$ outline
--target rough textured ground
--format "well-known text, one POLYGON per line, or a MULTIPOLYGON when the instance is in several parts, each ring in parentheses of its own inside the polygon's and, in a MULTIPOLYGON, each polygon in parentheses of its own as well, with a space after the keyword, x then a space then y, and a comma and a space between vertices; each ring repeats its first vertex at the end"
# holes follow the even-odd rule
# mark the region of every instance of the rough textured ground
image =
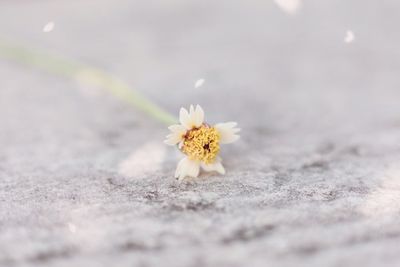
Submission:
POLYGON ((395 1, 306 1, 297 15, 291 16, 283 12, 271 1, 211 1, 98 1, 8 1, 0 2, 0 33, 3 37, 79 60, 115 74, 171 112, 177 113, 180 106, 199 103, 205 108, 208 122, 237 120, 243 129, 241 141, 224 149, 222 153, 228 172, 226 176, 204 175, 198 179, 177 183, 172 176, 180 154, 162 144, 166 128, 102 91, 0 59, 0 266, 335 266, 400 266, 400 61, 399 2, 395 1), (54 31, 46 34, 41 31, 44 24, 52 20, 56 23, 54 31), (343 41, 347 29, 353 30, 356 38, 350 45, 343 41), (193 85, 198 78, 206 78, 205 84, 196 90, 193 85))

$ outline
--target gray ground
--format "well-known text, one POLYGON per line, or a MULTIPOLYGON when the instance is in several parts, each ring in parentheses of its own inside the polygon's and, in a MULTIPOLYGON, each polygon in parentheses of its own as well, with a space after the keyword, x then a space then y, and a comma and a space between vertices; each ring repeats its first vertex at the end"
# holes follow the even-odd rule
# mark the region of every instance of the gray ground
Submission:
POLYGON ((161 143, 168 130, 162 125, 149 119, 135 109, 105 93, 78 83, 0 59, 0 266, 303 266, 400 266, 400 62, 399 1, 344 1, 305 1, 297 15, 289 16, 270 1, 249 0, 201 1, 170 0, 166 1, 10 1, 0 2, 0 36, 84 62, 115 74, 170 112, 177 113, 180 107, 200 103, 205 110, 209 123, 237 120, 243 130, 240 142, 223 148, 222 154, 228 172, 226 176, 206 175, 179 184, 172 177, 181 154, 161 143), (42 26, 52 19, 57 25, 52 33, 42 33, 42 26), (343 39, 348 29, 353 30, 356 38, 352 44, 344 44, 343 39), (196 90, 193 85, 198 78, 206 78, 205 84, 196 90))

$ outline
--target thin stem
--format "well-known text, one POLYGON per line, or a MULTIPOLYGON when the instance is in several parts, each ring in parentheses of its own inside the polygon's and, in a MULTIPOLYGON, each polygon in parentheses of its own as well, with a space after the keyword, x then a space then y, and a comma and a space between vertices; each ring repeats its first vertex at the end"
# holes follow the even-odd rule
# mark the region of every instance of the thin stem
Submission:
POLYGON ((177 121, 175 117, 152 102, 136 91, 130 88, 126 83, 110 74, 98 69, 86 66, 82 64, 46 53, 41 52, 28 48, 8 43, 0 39, 0 58, 9 60, 47 71, 48 72, 79 81, 90 85, 99 87, 106 90, 116 97, 132 105, 158 121, 168 125, 173 124, 177 121))

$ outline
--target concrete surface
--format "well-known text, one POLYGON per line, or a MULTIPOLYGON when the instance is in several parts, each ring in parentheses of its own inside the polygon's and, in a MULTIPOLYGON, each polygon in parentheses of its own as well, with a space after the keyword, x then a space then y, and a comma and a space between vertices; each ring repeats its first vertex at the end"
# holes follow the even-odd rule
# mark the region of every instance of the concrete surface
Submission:
POLYGON ((395 1, 306 1, 296 15, 285 14, 273 1, 210 1, 108 1, 104 0, 62 1, 8 1, 0 2, 0 36, 81 61, 113 73, 169 111, 177 114, 180 107, 200 103, 205 110, 209 123, 236 120, 243 130, 241 142, 223 148, 222 154, 228 172, 226 176, 208 175, 179 184, 172 177, 180 154, 162 144, 166 128, 104 92, 8 61, 0 60, 0 266, 324 266, 400 266, 400 61, 399 3, 395 1), (343 42, 347 29, 355 33, 355 42, 347 44, 343 42), (42 28, 49 21, 55 21, 53 32, 43 33, 42 28), (206 79, 203 86, 194 89, 194 82, 200 78, 206 79))

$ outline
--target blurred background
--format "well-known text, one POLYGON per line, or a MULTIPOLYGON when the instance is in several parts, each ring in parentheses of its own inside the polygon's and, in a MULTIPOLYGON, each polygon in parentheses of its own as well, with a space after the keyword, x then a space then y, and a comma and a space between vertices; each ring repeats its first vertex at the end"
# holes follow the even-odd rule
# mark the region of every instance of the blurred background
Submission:
POLYGON ((352 1, 283 0, 215 1, 154 0, 146 1, 104 0, 60 1, 0 1, 0 266, 161 266, 322 266, 379 266, 399 266, 400 212, 400 104, 399 2, 395 1, 356 0, 352 1), (10 47, 22 47, 30 53, 49 54, 66 62, 78 62, 124 81, 132 91, 138 92, 176 117, 180 107, 198 103, 205 109, 207 122, 237 121, 242 129, 241 142, 223 149, 227 175, 204 174, 199 179, 177 183, 173 178, 175 166, 181 155, 163 145, 166 127, 111 92, 75 76, 62 75, 40 68, 41 57, 26 64, 12 53, 10 47))

